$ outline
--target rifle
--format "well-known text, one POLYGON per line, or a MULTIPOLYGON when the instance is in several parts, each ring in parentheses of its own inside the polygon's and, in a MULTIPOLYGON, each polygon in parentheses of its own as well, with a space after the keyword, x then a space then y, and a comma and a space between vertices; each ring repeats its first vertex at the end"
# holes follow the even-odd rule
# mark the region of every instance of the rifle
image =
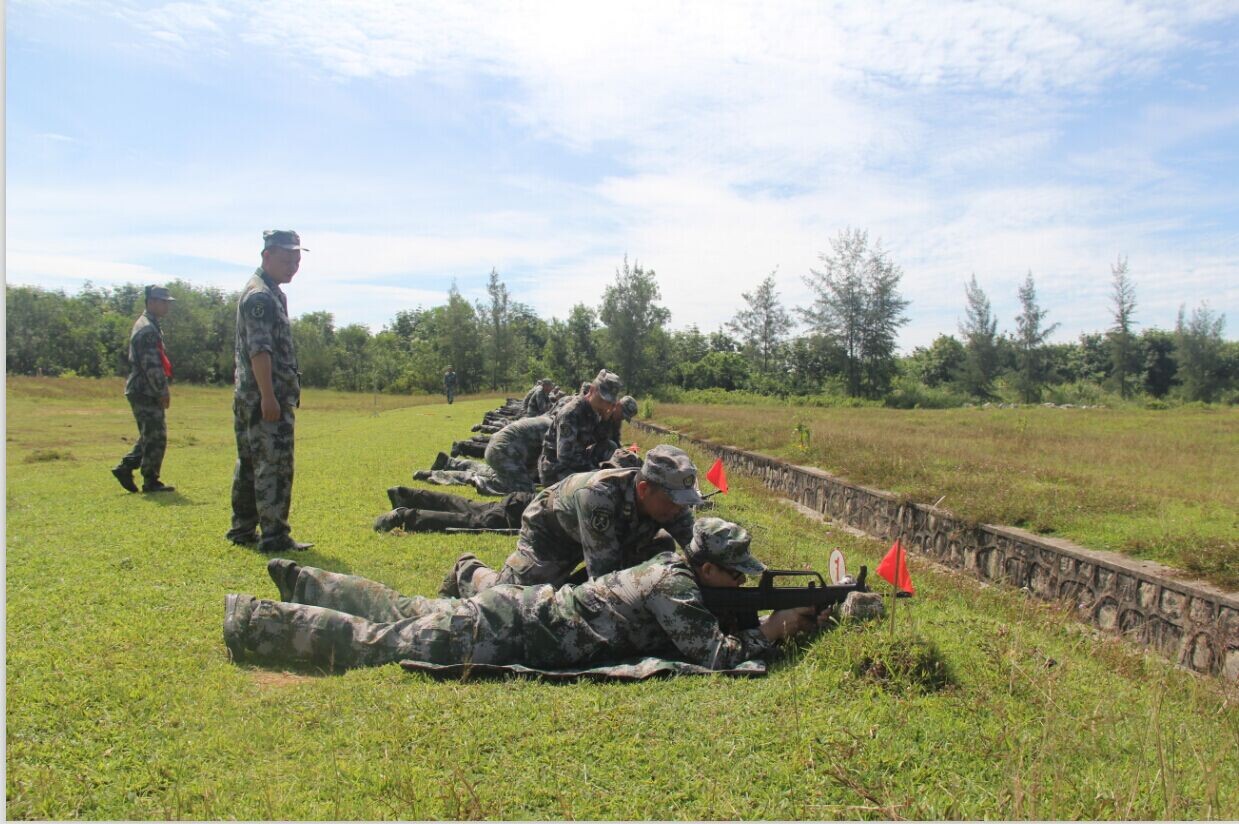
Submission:
POLYGON ((767 610, 777 610, 809 606, 819 613, 833 605, 843 603, 851 592, 869 592, 866 585, 867 567, 861 566, 859 576, 853 583, 828 585, 820 573, 812 570, 786 570, 766 569, 756 587, 700 587, 705 606, 719 618, 735 621, 738 630, 758 628, 759 624, 757 612, 767 610), (782 577, 809 577, 808 586, 774 586, 774 580, 782 577))

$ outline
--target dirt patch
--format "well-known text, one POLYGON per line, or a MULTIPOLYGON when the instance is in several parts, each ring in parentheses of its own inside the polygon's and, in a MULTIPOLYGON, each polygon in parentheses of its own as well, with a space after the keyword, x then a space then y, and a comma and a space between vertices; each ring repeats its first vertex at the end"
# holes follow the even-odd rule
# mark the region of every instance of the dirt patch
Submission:
POLYGON ((287 672, 275 672, 264 670, 255 670, 252 677, 259 686, 271 688, 280 688, 293 686, 312 680, 311 676, 287 672))

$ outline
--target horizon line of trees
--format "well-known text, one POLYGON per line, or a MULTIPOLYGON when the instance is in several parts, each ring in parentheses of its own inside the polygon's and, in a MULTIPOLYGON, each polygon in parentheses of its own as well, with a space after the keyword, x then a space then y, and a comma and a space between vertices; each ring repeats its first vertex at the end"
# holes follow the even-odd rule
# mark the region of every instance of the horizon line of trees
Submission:
MULTIPOLYGON (((1004 333, 974 273, 964 288, 965 315, 956 335, 946 334, 902 357, 896 351, 897 332, 907 321, 908 301, 898 293, 903 271, 863 229, 842 230, 803 279, 815 296, 810 304, 790 311, 780 302, 774 270, 743 296, 743 306, 716 331, 668 330, 672 312, 662 304, 655 271, 625 257, 596 306, 578 302, 564 318, 542 319, 530 306, 513 299, 496 270, 491 270, 484 300, 470 303, 452 282, 444 305, 400 311, 376 334, 360 323, 337 327, 332 312, 307 312, 292 320, 304 386, 398 393, 440 391, 445 367, 455 366, 462 392, 523 389, 545 374, 570 391, 604 365, 620 374, 632 394, 668 395, 682 390, 717 389, 777 396, 833 395, 903 406, 946 406, 1000 400, 1039 403, 1049 388, 1055 396, 1094 397, 1102 390, 1120 397, 1239 403, 1239 343, 1222 337, 1226 319, 1203 304, 1189 313, 1181 306, 1174 330, 1148 328, 1136 334, 1136 290, 1125 257, 1111 266, 1110 327, 1068 343, 1048 343, 1057 326, 1039 304, 1031 270, 1018 289, 1020 312, 1004 333), (802 334, 792 335, 796 318, 806 326, 802 334)), ((106 376, 127 374, 127 335, 144 302, 141 284, 100 288, 88 283, 76 296, 29 286, 6 286, 6 366, 9 374, 106 376)), ((236 294, 179 280, 166 284, 178 302, 163 323, 166 347, 178 381, 219 384, 232 382, 236 294)))

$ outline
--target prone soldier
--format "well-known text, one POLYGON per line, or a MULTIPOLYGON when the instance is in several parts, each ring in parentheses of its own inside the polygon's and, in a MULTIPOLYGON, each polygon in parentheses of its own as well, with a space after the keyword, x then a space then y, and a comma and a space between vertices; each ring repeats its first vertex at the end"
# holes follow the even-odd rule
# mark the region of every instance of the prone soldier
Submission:
POLYGON ((775 611, 756 628, 726 632, 703 602, 701 586, 734 587, 765 568, 749 551, 750 537, 743 527, 710 517, 699 522, 684 553, 663 552, 639 564, 572 587, 499 585, 469 599, 408 597, 374 581, 298 565, 286 559, 272 559, 267 568, 280 593, 280 602, 236 594, 225 596, 224 641, 233 660, 305 663, 336 668, 375 666, 408 659, 437 664, 522 664, 530 667, 555 668, 648 655, 676 658, 713 670, 730 669, 749 659, 768 656, 778 641, 816 626, 812 608, 775 611))

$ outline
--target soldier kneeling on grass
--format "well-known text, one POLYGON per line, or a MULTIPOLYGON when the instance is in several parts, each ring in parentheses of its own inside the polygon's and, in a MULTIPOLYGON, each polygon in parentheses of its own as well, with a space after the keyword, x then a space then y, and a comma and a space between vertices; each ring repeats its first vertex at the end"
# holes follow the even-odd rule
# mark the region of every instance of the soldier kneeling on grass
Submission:
POLYGON ((499 584, 469 599, 409 597, 365 578, 333 573, 281 559, 272 560, 267 568, 281 595, 279 602, 236 594, 226 596, 223 636, 232 659, 300 663, 340 668, 380 665, 409 659, 436 664, 492 664, 553 668, 642 656, 670 657, 711 669, 730 669, 749 659, 768 655, 776 642, 818 625, 812 608, 775 611, 757 627, 728 635, 704 604, 701 586, 736 587, 765 568, 749 551, 750 535, 740 526, 714 517, 696 522, 692 541, 681 553, 666 551, 636 566, 573 586, 499 584))

